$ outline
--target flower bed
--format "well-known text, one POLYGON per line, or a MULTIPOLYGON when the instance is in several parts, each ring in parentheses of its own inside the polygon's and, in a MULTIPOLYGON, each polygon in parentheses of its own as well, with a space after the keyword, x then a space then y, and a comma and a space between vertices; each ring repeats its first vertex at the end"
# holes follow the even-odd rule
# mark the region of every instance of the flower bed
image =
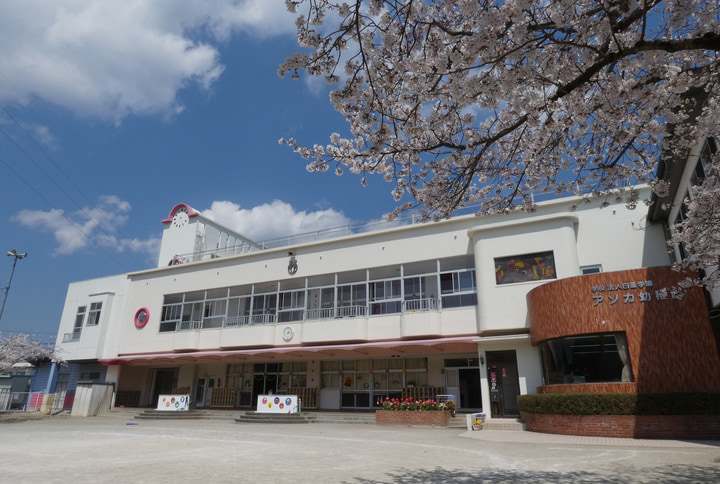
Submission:
POLYGON ((455 405, 452 401, 444 402, 437 402, 433 400, 393 399, 387 399, 382 402, 382 409, 376 411, 376 424, 381 425, 403 425, 426 426, 440 426, 444 427, 448 425, 453 412, 455 409, 455 405))
POLYGON ((431 412, 413 411, 376 410, 376 425, 400 425, 423 426, 432 426, 445 427, 449 424, 451 417, 451 411, 437 411, 431 412))

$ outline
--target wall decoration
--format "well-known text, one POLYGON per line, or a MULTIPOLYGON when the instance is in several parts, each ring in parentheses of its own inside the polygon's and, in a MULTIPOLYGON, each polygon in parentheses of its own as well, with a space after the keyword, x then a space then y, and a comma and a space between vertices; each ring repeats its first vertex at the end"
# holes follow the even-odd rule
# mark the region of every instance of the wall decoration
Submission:
POLYGON ((137 329, 141 329, 145 327, 149 319, 149 310, 146 308, 140 308, 136 313, 134 319, 134 323, 137 329))
POLYGON ((546 252, 497 258, 494 261, 496 281, 497 285, 541 280, 557 279, 553 251, 546 252))

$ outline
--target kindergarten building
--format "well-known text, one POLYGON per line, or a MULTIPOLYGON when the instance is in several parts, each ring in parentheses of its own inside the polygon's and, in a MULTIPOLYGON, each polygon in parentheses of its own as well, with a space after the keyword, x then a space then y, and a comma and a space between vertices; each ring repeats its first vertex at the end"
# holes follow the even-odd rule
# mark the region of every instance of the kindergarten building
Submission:
MULTIPOLYGON (((33 384, 31 406, 38 406, 44 394, 54 394, 54 408, 71 408, 78 381, 112 384, 115 405, 156 407, 159 394, 188 393, 196 407, 254 409, 258 395, 271 393, 299 395, 303 410, 371 410, 387 397, 453 398, 460 411, 483 411, 494 417, 518 417, 517 395, 582 387, 589 391, 644 391, 656 389, 719 388, 720 362, 701 290, 679 300, 671 288, 680 275, 670 270, 663 223, 650 223, 643 203, 631 209, 622 201, 573 197, 541 202, 536 212, 491 216, 460 216, 438 222, 349 227, 267 243, 255 242, 212 221, 183 202, 171 208, 164 220, 159 260, 156 268, 70 284, 56 341, 69 365, 47 364, 40 368, 33 384)), ((640 199, 650 198, 650 189, 640 188, 640 199)))

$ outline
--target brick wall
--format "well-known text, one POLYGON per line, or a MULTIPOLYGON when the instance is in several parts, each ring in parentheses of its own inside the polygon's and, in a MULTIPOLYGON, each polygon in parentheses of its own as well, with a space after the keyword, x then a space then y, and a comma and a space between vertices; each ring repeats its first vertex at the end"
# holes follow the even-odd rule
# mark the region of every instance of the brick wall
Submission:
POLYGON ((565 415, 531 414, 521 412, 522 419, 530 431, 555 434, 606 437, 637 438, 650 439, 691 439, 714 440, 720 439, 720 415, 678 415, 656 416, 596 415, 565 415))

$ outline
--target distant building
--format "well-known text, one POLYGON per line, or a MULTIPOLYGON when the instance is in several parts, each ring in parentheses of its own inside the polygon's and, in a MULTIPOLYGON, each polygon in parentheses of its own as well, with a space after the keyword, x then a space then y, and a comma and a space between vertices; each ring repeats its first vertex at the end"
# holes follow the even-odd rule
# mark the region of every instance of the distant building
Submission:
MULTIPOLYGON (((692 200, 691 187, 702 185, 708 176, 719 176, 711 164, 711 157, 716 156, 720 147, 720 139, 716 137, 708 137, 695 145, 686 158, 678 159, 676 155, 668 153, 663 155, 663 162, 659 163, 657 177, 670 183, 670 190, 667 196, 661 197, 653 196, 653 202, 648 214, 648 220, 654 223, 664 225, 666 232, 666 237, 669 241, 672 234, 672 227, 678 222, 686 219, 688 210, 685 200, 692 200)), ((706 293, 708 306, 710 310, 711 321, 715 332, 715 336, 720 346, 720 287, 706 293)), ((683 244, 674 246, 671 252, 671 261, 680 262, 690 255, 683 244)), ((707 268, 712 271, 717 270, 716 266, 707 268)))
MULTIPOLYGON (((648 224, 644 206, 633 209, 611 198, 584 203, 579 197, 540 202, 537 212, 501 216, 460 216, 441 222, 405 225, 388 223, 379 228, 351 227, 265 244, 252 241, 208 219, 185 204, 175 205, 165 219, 157 268, 75 283, 69 286, 57 339, 69 366, 43 365, 32 388, 34 404, 46 393, 56 393, 55 404, 71 407, 77 381, 113 382, 118 406, 155 406, 161 393, 190 393, 197 407, 254 408, 258 394, 299 394, 306 410, 371 410, 387 397, 452 398, 462 412, 483 410, 493 417, 518 416, 517 395, 582 387, 581 391, 652 391, 656 388, 697 386, 702 377, 654 376, 669 353, 686 361, 693 350, 707 353, 701 368, 691 361, 681 367, 706 374, 699 385, 720 390, 720 382, 708 372, 720 368, 717 350, 707 349, 707 310, 697 312, 695 295, 683 300, 673 298, 671 287, 678 275, 670 270, 662 224, 648 224), (698 331, 681 336, 681 350, 668 350, 675 342, 656 335, 683 333, 689 309, 698 331), (650 314, 665 326, 658 328, 650 314)), ((641 188, 641 198, 651 196, 648 188, 641 188)))
POLYGON ((30 391, 32 381, 35 371, 35 366, 28 362, 22 361, 15 364, 8 370, 0 373, 0 411, 16 410, 20 410, 24 408, 30 391))

